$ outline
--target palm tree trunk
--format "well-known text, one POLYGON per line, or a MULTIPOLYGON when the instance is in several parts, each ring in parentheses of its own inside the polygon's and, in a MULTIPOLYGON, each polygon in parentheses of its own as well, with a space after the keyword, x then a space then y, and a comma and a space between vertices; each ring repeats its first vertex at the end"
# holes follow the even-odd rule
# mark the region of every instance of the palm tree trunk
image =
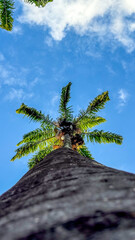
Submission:
POLYGON ((62 146, 68 148, 72 149, 71 138, 69 134, 65 134, 64 139, 64 146, 62 146))
POLYGON ((135 240, 135 175, 125 172, 116 170, 105 166, 82 156, 75 151, 68 148, 62 148, 54 151, 49 154, 38 164, 24 175, 19 182, 8 191, 0 197, 0 240, 7 240, 68 240, 135 240))

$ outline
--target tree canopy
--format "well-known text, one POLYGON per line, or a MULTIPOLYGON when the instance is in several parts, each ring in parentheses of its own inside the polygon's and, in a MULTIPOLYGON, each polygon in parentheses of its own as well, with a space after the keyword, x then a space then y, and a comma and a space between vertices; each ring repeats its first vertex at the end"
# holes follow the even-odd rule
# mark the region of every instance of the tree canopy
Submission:
MULTIPOLYGON (((13 20, 14 22, 13 18, 14 2, 13 0, 0 0, 0 26, 3 30, 4 29, 8 31, 11 31, 13 27, 13 20)), ((28 3, 33 4, 38 7, 45 7, 45 6, 48 2, 52 2, 54 0, 25 0, 23 1, 28 2, 28 3)))
POLYGON ((102 117, 97 115, 97 112, 105 107, 106 102, 110 100, 108 95, 108 91, 104 92, 96 97, 93 101, 90 102, 86 110, 81 110, 77 117, 73 117, 73 111, 72 106, 68 106, 70 98, 70 94, 71 82, 69 82, 66 87, 62 88, 59 107, 59 118, 55 121, 48 115, 43 114, 42 112, 37 110, 22 103, 19 109, 17 109, 15 113, 22 114, 27 117, 33 121, 40 123, 40 127, 24 135, 22 140, 17 144, 16 155, 10 160, 13 161, 16 159, 21 157, 26 156, 31 153, 35 153, 29 160, 28 164, 30 169, 39 162, 49 153, 55 149, 65 146, 66 136, 68 135, 71 146, 72 149, 79 152, 80 154, 89 158, 93 159, 93 158, 85 143, 85 139, 87 142, 106 143, 111 143, 122 144, 123 137, 117 134, 109 132, 110 131, 105 132, 102 130, 98 130, 96 129, 92 131, 91 129, 97 125, 103 123, 107 120, 102 117))

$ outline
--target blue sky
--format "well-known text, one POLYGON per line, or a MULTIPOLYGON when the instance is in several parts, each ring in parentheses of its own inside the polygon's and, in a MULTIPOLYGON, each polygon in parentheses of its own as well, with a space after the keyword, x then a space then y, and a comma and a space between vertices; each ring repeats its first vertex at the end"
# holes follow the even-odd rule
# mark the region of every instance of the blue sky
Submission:
POLYGON ((134 149, 135 143, 134 136, 135 100, 134 96, 135 90, 135 84, 134 82, 135 74, 135 3, 131 0, 104 1, 98 0, 87 0, 84 5, 84 0, 55 0, 47 5, 44 9, 40 9, 22 2, 16 1, 16 9, 14 13, 14 28, 11 33, 1 30, 0 35, 0 103, 1 115, 0 122, 1 130, 0 195, 14 185, 28 170, 27 163, 27 157, 10 162, 15 153, 16 145, 22 138, 24 134, 38 127, 40 125, 30 122, 28 119, 16 114, 15 110, 23 103, 41 110, 46 114, 50 114, 54 119, 57 118, 57 111, 59 104, 59 99, 62 87, 70 81, 72 82, 71 95, 72 97, 71 102, 76 116, 80 109, 85 109, 90 101, 94 99, 97 95, 107 90, 109 91, 110 101, 106 104, 106 108, 100 112, 100 116, 105 117, 108 121, 96 128, 117 133, 123 136, 124 140, 122 146, 114 144, 89 144, 88 146, 94 156, 95 160, 108 166, 119 169, 135 173, 134 149))

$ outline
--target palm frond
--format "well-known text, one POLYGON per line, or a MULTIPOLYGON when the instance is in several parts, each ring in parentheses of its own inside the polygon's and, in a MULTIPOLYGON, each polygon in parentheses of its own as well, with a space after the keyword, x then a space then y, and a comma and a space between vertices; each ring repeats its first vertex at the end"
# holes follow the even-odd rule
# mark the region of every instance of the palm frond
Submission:
MULTIPOLYGON (((43 140, 35 142, 28 142, 24 144, 20 147, 15 150, 16 154, 11 160, 12 161, 13 161, 18 158, 19 159, 24 156, 28 156, 27 155, 34 152, 38 150, 42 150, 46 147, 47 143, 48 142, 45 142, 50 139, 44 139, 43 140)), ((54 136, 50 138, 51 139, 55 138, 55 136, 54 136)), ((52 143, 50 140, 50 145, 52 145, 52 143)))
POLYGON ((123 140, 122 136, 119 135, 114 133, 108 132, 104 132, 103 130, 97 131, 99 130, 93 130, 95 131, 84 133, 81 134, 87 137, 87 141, 95 142, 100 143, 115 143, 121 145, 123 140))
POLYGON ((93 160, 94 160, 94 159, 91 154, 89 150, 88 149, 84 143, 81 148, 77 149, 77 150, 81 155, 89 158, 93 160))
POLYGON ((17 146, 19 146, 24 143, 31 142, 36 142, 42 140, 44 140, 44 142, 46 138, 46 141, 53 137, 54 137, 54 133, 55 134, 53 130, 52 129, 44 130, 39 128, 37 129, 32 131, 26 134, 24 134, 23 139, 23 140, 18 143, 17 146))
POLYGON ((13 16, 14 2, 11 0, 0 0, 0 27, 8 31, 11 31, 13 26, 13 19, 12 14, 13 16))
POLYGON ((71 105, 70 107, 67 107, 67 105, 70 99, 70 94, 71 82, 69 82, 67 86, 62 88, 61 96, 60 100, 59 111, 60 115, 60 119, 66 119, 67 121, 71 121, 73 117, 72 115, 73 113, 71 105))
MULTIPOLYGON (((56 122, 52 121, 54 120, 49 117, 49 115, 45 116, 42 112, 28 106, 23 103, 16 111, 19 114, 23 114, 31 120, 41 123, 41 127, 24 135, 22 140, 17 144, 18 148, 17 148, 15 156, 10 160, 13 161, 17 158, 20 158, 29 154, 35 153, 32 157, 28 163, 30 169, 36 164, 41 161, 44 157, 54 149, 62 147, 65 140, 65 135, 69 134, 71 141, 72 149, 76 150, 82 155, 91 159, 94 159, 88 149, 84 143, 85 138, 88 142, 107 143, 111 143, 122 144, 123 138, 119 135, 114 133, 108 132, 104 132, 103 130, 97 131, 99 130, 90 131, 90 128, 94 127, 106 121, 107 120, 95 114, 99 111, 104 108, 106 102, 109 100, 108 91, 104 92, 96 97, 93 101, 90 102, 86 110, 80 112, 77 118, 73 119, 73 114, 72 107, 67 107, 70 99, 70 95, 71 81, 66 86, 62 88, 59 109, 60 116, 56 122)), ((32 3, 36 1, 37 6, 44 6, 39 4, 43 0, 26 0, 32 3)), ((41 3, 45 3, 45 0, 44 1, 41 3)))
POLYGON ((36 164, 43 160, 43 158, 53 150, 53 147, 52 146, 48 146, 44 149, 39 151, 34 155, 33 156, 31 159, 29 159, 28 163, 29 169, 33 168, 36 164))
POLYGON ((16 113, 20 114, 24 114, 24 116, 26 116, 30 118, 30 119, 34 121, 39 122, 43 125, 45 125, 49 128, 56 125, 54 124, 53 120, 48 116, 50 115, 45 116, 42 112, 37 110, 34 108, 29 107, 23 103, 22 104, 19 109, 16 110, 16 113))
POLYGON ((110 100, 108 95, 108 91, 104 92, 100 95, 99 95, 91 102, 89 104, 86 110, 87 111, 80 111, 78 118, 74 121, 77 123, 78 122, 86 116, 91 116, 100 110, 104 108, 105 104, 108 100, 110 100))
POLYGON ((34 143, 36 142, 30 142, 28 143, 27 143, 15 150, 16 151, 16 155, 10 160, 13 161, 18 158, 19 159, 24 156, 26 156, 31 153, 35 152, 39 147, 39 142, 34 143))
POLYGON ((38 7, 45 7, 45 5, 49 2, 53 2, 53 0, 25 0, 25 2, 27 2, 31 4, 34 4, 38 7))
POLYGON ((85 116, 77 123, 77 127, 78 127, 82 130, 80 131, 84 131, 88 129, 89 128, 95 127, 95 126, 100 124, 107 121, 106 120, 106 119, 103 118, 99 116, 95 116, 89 117, 90 116, 85 116))

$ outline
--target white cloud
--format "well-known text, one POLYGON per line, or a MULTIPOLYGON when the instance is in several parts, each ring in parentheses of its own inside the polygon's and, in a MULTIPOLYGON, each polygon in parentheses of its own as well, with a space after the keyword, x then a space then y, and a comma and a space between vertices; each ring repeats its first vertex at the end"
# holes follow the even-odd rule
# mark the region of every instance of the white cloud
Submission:
POLYGON ((53 45, 53 39, 50 37, 46 37, 45 42, 49 47, 52 47, 53 45))
POLYGON ((3 84, 4 82, 4 85, 12 86, 15 85, 22 86, 26 86, 27 84, 25 79, 21 79, 19 78, 21 77, 17 78, 10 76, 9 78, 5 78, 3 84))
POLYGON ((118 108, 121 112, 121 110, 126 104, 128 100, 129 96, 128 92, 124 89, 120 89, 118 92, 118 97, 119 101, 118 106, 118 108))
POLYGON ((98 88, 97 91, 98 93, 102 93, 103 91, 103 89, 102 88, 98 88))
POLYGON ((9 71, 2 65, 0 65, 0 74, 1 78, 5 78, 3 79, 8 78, 9 74, 9 71))
POLYGON ((21 22, 26 22, 30 24, 35 24, 44 26, 49 28, 52 38, 56 40, 62 40, 70 29, 74 29, 76 33, 82 36, 86 35, 91 37, 93 34, 97 36, 104 42, 107 40, 116 41, 126 47, 129 52, 135 49, 134 33, 135 31, 135 20, 134 16, 135 12, 135 1, 133 0, 85 0, 55 0, 52 2, 47 4, 45 8, 38 8, 33 5, 23 3, 23 13, 19 20, 21 22))
POLYGON ((5 101, 6 100, 11 100, 9 101, 16 99, 21 100, 33 97, 33 93, 31 92, 32 88, 41 80, 37 77, 30 81, 28 77, 28 75, 30 72, 27 68, 21 67, 18 68, 12 65, 6 64, 5 65, 5 60, 4 63, 1 63, 0 68, 0 87, 3 91, 5 101), (7 93, 8 91, 8 95, 7 93))
POLYGON ((52 105, 55 105, 59 98, 59 95, 57 94, 53 96, 51 100, 52 105))
POLYGON ((35 86, 40 80, 37 76, 36 78, 35 78, 30 82, 29 86, 30 88, 35 86))
POLYGON ((12 86, 16 85, 19 86, 26 86, 27 84, 27 80, 26 82, 25 76, 27 73, 27 69, 21 68, 20 71, 16 71, 16 68, 13 66, 6 64, 8 65, 2 64, 0 66, 0 74, 1 78, 0 79, 1 85, 5 85, 12 86))
POLYGON ((17 89, 14 88, 10 89, 9 93, 5 96, 5 100, 10 100, 10 101, 15 99, 22 100, 33 97, 33 93, 27 93, 23 91, 25 90, 21 89, 17 89))
POLYGON ((109 73, 113 75, 117 74, 116 73, 113 69, 114 68, 110 65, 106 65, 106 67, 109 73))
POLYGON ((19 26, 15 26, 14 25, 13 30, 8 32, 10 34, 17 34, 21 35, 22 33, 22 28, 18 25, 19 26))
POLYGON ((127 102, 128 94, 126 90, 122 89, 120 89, 118 93, 119 93, 119 99, 124 103, 126 103, 127 102))

